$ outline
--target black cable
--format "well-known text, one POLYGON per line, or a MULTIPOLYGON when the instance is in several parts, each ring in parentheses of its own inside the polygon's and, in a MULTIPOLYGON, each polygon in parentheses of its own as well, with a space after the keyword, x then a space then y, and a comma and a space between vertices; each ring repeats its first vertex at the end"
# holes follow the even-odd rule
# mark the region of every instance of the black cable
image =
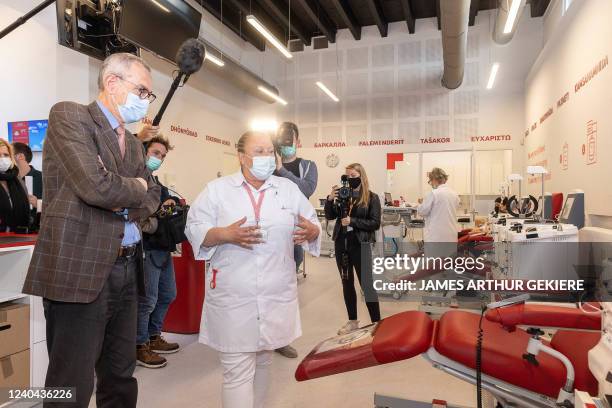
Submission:
POLYGON ((482 327, 482 323, 486 307, 483 306, 481 310, 481 314, 479 322, 479 326, 478 331, 476 349, 476 379, 477 401, 477 408, 482 408, 482 352, 482 348, 484 333, 482 327))

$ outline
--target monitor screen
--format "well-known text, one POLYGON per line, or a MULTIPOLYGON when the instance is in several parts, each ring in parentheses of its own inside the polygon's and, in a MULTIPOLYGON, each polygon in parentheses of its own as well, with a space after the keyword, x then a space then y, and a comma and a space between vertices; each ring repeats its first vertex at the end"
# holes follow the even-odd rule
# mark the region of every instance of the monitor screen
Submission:
POLYGON ((32 151, 37 152, 42 152, 44 140, 46 136, 48 125, 48 120, 34 120, 30 121, 8 122, 8 140, 10 143, 19 142, 29 145, 32 151))
POLYGON ((118 34, 125 39, 174 63, 177 52, 182 43, 189 38, 198 38, 201 20, 201 13, 196 10, 183 0, 124 0, 118 34))

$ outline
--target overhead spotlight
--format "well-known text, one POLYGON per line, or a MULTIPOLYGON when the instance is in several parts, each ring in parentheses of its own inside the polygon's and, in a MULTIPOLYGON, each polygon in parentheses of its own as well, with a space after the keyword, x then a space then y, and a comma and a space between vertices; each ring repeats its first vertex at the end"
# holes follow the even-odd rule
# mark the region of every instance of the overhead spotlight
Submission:
POLYGON ((317 80, 316 84, 319 88, 325 92, 334 102, 339 102, 339 101, 338 97, 327 88, 322 82, 318 81, 317 80))
POLYGON ((498 64, 497 62, 492 65, 490 74, 486 88, 489 90, 493 87, 499 67, 499 62, 498 64))
POLYGON ((267 118, 256 118, 251 121, 249 127, 251 131, 264 132, 275 132, 278 128, 278 123, 275 119, 267 118))
POLYGON ((246 18, 247 22, 250 24, 275 47, 283 54, 286 58, 291 59, 293 56, 283 44, 253 15, 248 15, 246 18))
POLYGON ((288 105, 287 101, 282 98, 275 93, 265 87, 260 85, 258 88, 261 92, 272 98, 283 105, 288 105))
POLYGON ((205 58, 205 60, 207 60, 216 65, 220 67, 223 67, 225 64, 221 59, 215 56, 208 53, 206 53, 205 58))

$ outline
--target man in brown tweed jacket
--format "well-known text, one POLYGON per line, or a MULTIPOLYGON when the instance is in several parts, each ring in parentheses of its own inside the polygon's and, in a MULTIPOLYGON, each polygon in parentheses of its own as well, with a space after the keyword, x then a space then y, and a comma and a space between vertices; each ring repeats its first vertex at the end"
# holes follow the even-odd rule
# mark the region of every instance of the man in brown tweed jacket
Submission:
POLYGON ((59 102, 50 110, 48 132, 43 151, 44 203, 40 232, 23 290, 26 293, 43 297, 49 358, 45 387, 75 387, 77 404, 45 403, 45 407, 74 406, 87 407, 93 391, 95 370, 97 379, 96 398, 98 407, 136 407, 137 383, 134 377, 138 291, 144 287, 141 238, 137 224, 156 211, 159 205, 160 190, 146 167, 143 147, 136 137, 125 130, 125 124, 140 120, 147 111, 148 103, 154 99, 150 69, 140 58, 129 54, 114 54, 104 61, 99 77, 99 99, 87 106, 69 102, 59 102))

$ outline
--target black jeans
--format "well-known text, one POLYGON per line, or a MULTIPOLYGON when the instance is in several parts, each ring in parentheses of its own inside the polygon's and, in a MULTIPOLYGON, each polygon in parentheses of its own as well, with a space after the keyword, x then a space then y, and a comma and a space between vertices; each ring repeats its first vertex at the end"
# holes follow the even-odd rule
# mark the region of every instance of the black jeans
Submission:
POLYGON ((94 385, 94 370, 97 378, 96 391, 96 404, 98 408, 136 408, 138 390, 137 381, 133 376, 136 358, 136 330, 138 299, 137 280, 137 257, 117 260, 102 290, 94 302, 88 304, 60 302, 44 299, 49 365, 45 383, 45 387, 76 387, 76 403, 45 403, 43 407, 88 407, 94 385))
MULTIPOLYGON (((348 232, 346 242, 346 251, 348 255, 348 275, 347 279, 341 279, 343 290, 344 299, 347 310, 349 320, 357 320, 357 297, 355 289, 353 268, 355 271, 361 287, 366 295, 366 299, 370 300, 375 299, 376 301, 365 302, 372 322, 376 322, 380 320, 380 309, 373 283, 371 265, 371 248, 369 244, 362 247, 355 234, 348 232), (364 258, 370 261, 362 262, 362 250, 367 251, 364 258)), ((345 236, 340 233, 335 242, 335 253, 336 261, 339 271, 342 272, 342 258, 345 251, 345 236)))

